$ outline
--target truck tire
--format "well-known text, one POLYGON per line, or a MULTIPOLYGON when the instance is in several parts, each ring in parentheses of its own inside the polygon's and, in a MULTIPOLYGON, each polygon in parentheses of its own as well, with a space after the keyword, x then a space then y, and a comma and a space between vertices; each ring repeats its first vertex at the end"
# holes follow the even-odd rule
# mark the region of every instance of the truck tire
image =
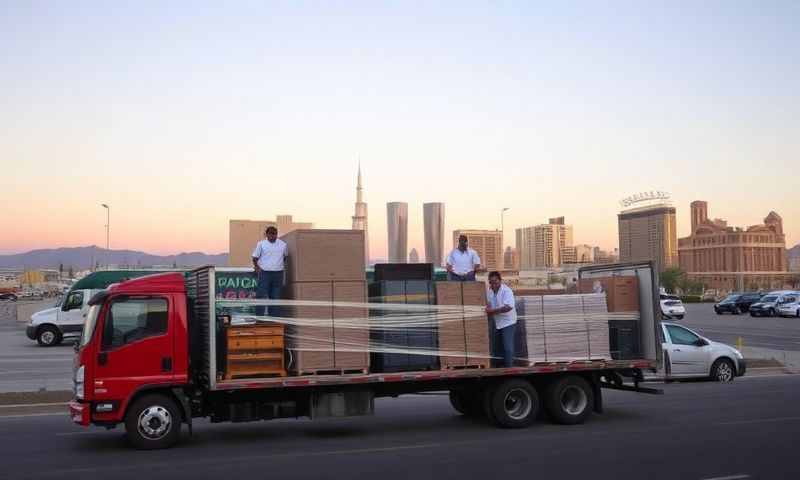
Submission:
POLYGON ((530 382, 520 379, 509 379, 487 388, 485 399, 487 409, 491 421, 501 427, 506 428, 522 428, 530 426, 537 419, 540 409, 540 403, 537 391, 530 382))
POLYGON ((456 411, 463 415, 470 417, 479 417, 484 415, 481 392, 477 390, 451 390, 449 394, 450 403, 456 411))
POLYGON ((710 375, 712 380, 720 382, 732 382, 736 375, 736 371, 732 361, 726 358, 722 358, 715 361, 711 368, 711 371, 710 375))
POLYGON ((583 423, 591 413, 594 405, 594 395, 591 387, 585 379, 579 376, 571 375, 556 380, 547 387, 545 397, 545 407, 551 419, 556 423, 570 425, 583 423))
POLYGON ((181 411, 171 398, 162 394, 150 394, 140 398, 129 408, 125 418, 126 433, 129 440, 134 447, 141 450, 148 450, 169 448, 179 440, 182 420, 181 411))
POLYGON ((47 347, 59 345, 63 341, 63 336, 57 327, 50 325, 45 325, 40 327, 36 335, 37 343, 41 346, 47 347))

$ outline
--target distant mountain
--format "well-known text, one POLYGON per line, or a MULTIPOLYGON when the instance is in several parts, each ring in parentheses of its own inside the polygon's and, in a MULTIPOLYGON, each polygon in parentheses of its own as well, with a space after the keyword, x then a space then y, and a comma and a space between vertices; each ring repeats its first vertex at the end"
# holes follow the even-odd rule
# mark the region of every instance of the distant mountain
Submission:
POLYGON ((800 244, 798 244, 793 247, 787 250, 787 256, 791 258, 800 258, 800 244))
POLYGON ((102 265, 135 266, 148 267, 158 265, 162 266, 171 265, 186 267, 205 265, 226 266, 228 259, 228 253, 209 255, 199 252, 193 252, 162 256, 149 254, 141 251, 125 250, 113 250, 107 251, 97 246, 34 250, 25 253, 9 255, 0 255, 0 267, 11 268, 57 268, 63 264, 65 268, 71 266, 77 269, 87 269, 98 263, 102 265))

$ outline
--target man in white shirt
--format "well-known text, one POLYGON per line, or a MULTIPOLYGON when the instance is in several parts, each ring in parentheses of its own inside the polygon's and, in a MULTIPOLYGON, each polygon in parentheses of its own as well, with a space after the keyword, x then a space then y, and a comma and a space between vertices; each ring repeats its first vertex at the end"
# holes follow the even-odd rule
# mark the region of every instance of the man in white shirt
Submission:
MULTIPOLYGON (((258 279, 256 298, 280 299, 283 285, 285 263, 288 256, 288 249, 286 243, 277 238, 278 231, 276 227, 270 225, 265 232, 266 239, 258 242, 252 254, 252 259, 255 273, 258 279)), ((257 315, 264 315, 264 307, 260 306, 256 310, 257 315)), ((270 306, 268 315, 277 314, 277 310, 270 306)))
POLYGON ((453 281, 475 281, 475 273, 479 270, 481 261, 476 251, 468 247, 466 235, 459 235, 458 247, 452 250, 448 256, 446 262, 446 266, 448 274, 448 280, 453 281))
POLYGON ((499 272, 494 271, 489 274, 489 283, 490 287, 487 291, 487 300, 486 313, 491 316, 491 320, 494 324, 494 329, 492 337, 492 354, 493 358, 503 357, 502 366, 508 368, 513 366, 515 341, 514 339, 517 321, 513 291, 503 283, 499 272))

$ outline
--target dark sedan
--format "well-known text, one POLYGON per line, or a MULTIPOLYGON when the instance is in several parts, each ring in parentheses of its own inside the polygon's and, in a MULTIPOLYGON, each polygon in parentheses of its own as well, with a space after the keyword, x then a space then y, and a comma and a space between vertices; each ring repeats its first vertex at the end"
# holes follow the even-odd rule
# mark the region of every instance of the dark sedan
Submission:
POLYGON ((15 294, 11 293, 3 293, 1 294, 0 295, 0 301, 17 301, 18 297, 15 294))
POLYGON ((731 294, 721 301, 714 305, 714 309, 717 314, 728 313, 734 314, 747 313, 751 305, 758 302, 761 298, 761 295, 757 293, 746 293, 742 294, 731 294))

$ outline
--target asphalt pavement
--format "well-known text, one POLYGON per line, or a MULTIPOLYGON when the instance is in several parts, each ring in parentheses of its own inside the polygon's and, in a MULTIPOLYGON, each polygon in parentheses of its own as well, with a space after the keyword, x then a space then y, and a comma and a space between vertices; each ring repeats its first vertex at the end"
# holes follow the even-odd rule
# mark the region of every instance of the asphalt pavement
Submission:
POLYGON ((675 322, 693 329, 712 340, 735 345, 738 338, 742 338, 744 345, 752 347, 764 348, 785 351, 800 352, 800 318, 794 317, 752 317, 748 314, 734 315, 730 314, 716 315, 712 303, 699 303, 697 304, 686 304, 687 313, 685 318, 675 322))
MULTIPOLYGON (((49 390, 68 390, 72 388, 71 376, 74 353, 72 342, 65 342, 58 346, 46 348, 39 347, 37 343, 27 338, 25 334, 26 321, 18 321, 11 315, 0 315, 0 393, 7 392, 49 390)), ((52 306, 54 299, 24 305, 23 310, 34 311, 52 306)), ((17 307, 12 301, 3 305, 5 309, 17 307)))
POLYGON ((800 478, 800 464, 797 460, 796 437, 800 427, 800 376, 742 377, 730 384, 691 382, 664 385, 665 395, 658 396, 605 390, 606 413, 592 416, 585 425, 561 426, 542 421, 524 430, 505 430, 455 414, 445 396, 414 395, 376 401, 376 416, 325 420, 283 420, 242 424, 213 424, 197 421, 193 438, 185 434, 182 443, 167 451, 136 452, 128 447, 121 430, 85 429, 71 424, 66 414, 0 418, 0 461, 3 479, 98 478, 131 479, 263 478, 312 479, 328 478, 433 479, 488 479, 499 478, 586 479, 781 479, 800 478))

